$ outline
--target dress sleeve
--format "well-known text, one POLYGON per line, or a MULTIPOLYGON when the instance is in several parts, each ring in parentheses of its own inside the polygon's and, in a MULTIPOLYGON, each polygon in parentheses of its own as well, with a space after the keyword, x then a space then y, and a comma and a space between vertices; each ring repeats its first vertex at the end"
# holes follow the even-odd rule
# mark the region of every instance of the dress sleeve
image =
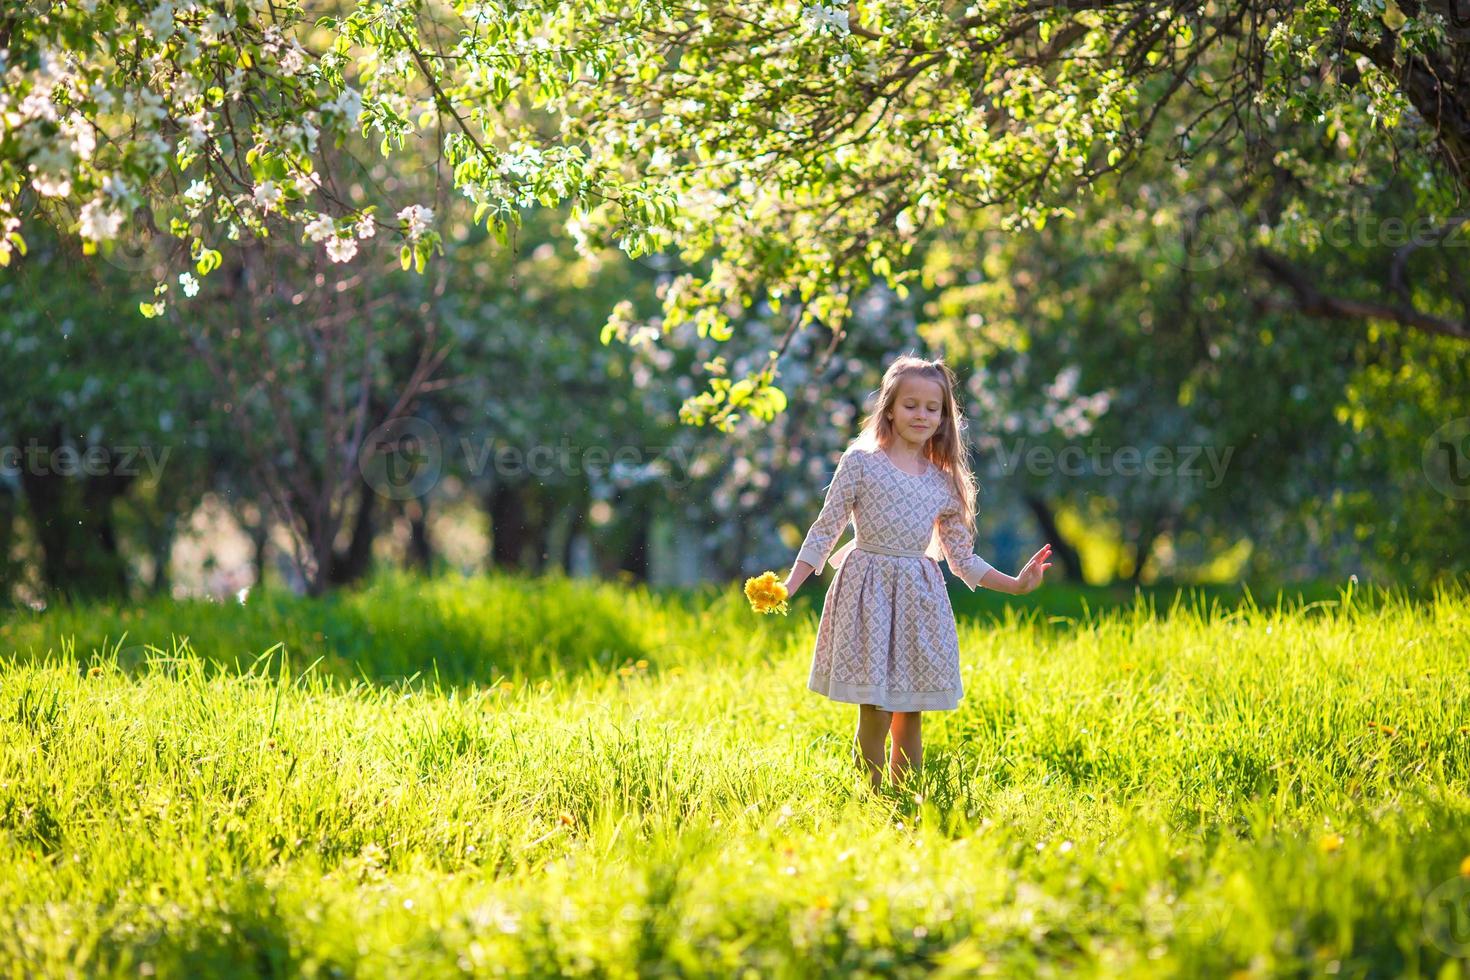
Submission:
POLYGON ((861 454, 850 447, 840 458, 819 514, 807 533, 796 557, 796 561, 806 561, 817 570, 821 569, 837 538, 851 520, 861 475, 861 454))
POLYGON ((994 567, 973 551, 973 538, 966 530, 956 501, 947 506, 936 519, 941 544, 948 566, 972 592, 976 589, 987 572, 994 567))

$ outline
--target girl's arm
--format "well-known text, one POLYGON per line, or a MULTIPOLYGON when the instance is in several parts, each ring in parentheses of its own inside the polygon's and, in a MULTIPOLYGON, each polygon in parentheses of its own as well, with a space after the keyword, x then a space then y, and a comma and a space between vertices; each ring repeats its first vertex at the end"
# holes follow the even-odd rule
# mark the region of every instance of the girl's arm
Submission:
POLYGON ((1015 594, 1019 584, 1015 578, 1000 572, 979 555, 973 552, 973 539, 966 529, 957 507, 947 507, 937 519, 940 542, 945 558, 951 570, 972 591, 982 585, 993 590, 1015 594))
POLYGON ((1001 572, 972 551, 974 541, 966 531, 957 508, 947 508, 937 520, 941 545, 951 570, 973 591, 979 586, 1013 595, 1025 595, 1040 586, 1045 569, 1049 568, 1050 546, 1046 544, 1030 559, 1018 578, 1001 572))
POLYGON ((787 578, 785 585, 789 597, 794 594, 801 585, 815 570, 813 566, 804 560, 797 560, 787 578))
POLYGON ((840 458, 819 514, 807 533, 800 548, 791 572, 785 584, 789 595, 793 594, 808 577, 825 562, 836 539, 851 520, 860 478, 862 454, 849 447, 840 458))

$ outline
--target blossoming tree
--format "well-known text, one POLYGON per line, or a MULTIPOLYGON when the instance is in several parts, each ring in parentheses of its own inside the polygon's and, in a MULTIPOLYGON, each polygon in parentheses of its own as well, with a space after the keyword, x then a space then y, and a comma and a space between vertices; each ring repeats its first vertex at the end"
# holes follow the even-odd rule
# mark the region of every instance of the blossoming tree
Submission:
MULTIPOLYGON (((986 0, 969 5, 881 0, 844 5, 562 2, 543 0, 342 2, 323 11, 271 0, 31 0, 0 14, 0 263, 24 249, 24 221, 44 215, 65 224, 91 248, 105 249, 127 221, 155 228, 176 244, 182 275, 155 282, 146 313, 188 294, 241 236, 294 236, 342 262, 368 237, 391 236, 405 267, 421 268, 443 244, 432 209, 415 200, 379 200, 366 183, 343 184, 320 160, 323 145, 369 141, 391 157, 434 129, 457 191, 502 235, 526 206, 572 200, 568 230, 585 242, 614 242, 633 254, 669 247, 707 266, 672 283, 656 320, 640 324, 627 306, 613 310, 603 336, 641 341, 691 322, 703 336, 732 337, 732 312, 760 301, 789 317, 788 333, 763 367, 739 378, 717 376, 683 406, 686 420, 728 427, 744 413, 766 418, 785 408, 775 371, 791 333, 819 324, 840 343, 855 293, 877 276, 902 291, 915 272, 907 261, 917 234, 967 211, 998 205, 1011 228, 1068 216, 1078 191, 1131 164, 1171 100, 1186 89, 1204 95, 1209 108, 1175 133, 1183 158, 1233 133, 1269 160, 1283 121, 1334 117, 1355 137, 1380 130, 1470 187, 1470 25, 1452 0, 1204 3, 986 0), (547 113, 549 120, 506 113, 511 105, 547 113)), ((1297 292, 1302 308, 1321 315, 1374 317, 1464 340, 1466 314, 1416 295, 1344 300, 1294 276, 1288 262, 1266 266, 1297 292)), ((1340 169, 1303 172, 1303 181, 1342 180, 1340 169)), ((1438 230, 1455 235, 1464 221, 1445 213, 1438 230)), ((1326 214, 1295 225, 1308 238, 1326 214)))

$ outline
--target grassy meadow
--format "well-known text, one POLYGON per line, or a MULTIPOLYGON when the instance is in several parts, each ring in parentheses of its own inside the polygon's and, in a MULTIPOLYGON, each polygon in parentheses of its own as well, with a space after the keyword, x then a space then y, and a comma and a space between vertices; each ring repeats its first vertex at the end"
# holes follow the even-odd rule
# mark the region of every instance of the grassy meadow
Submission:
POLYGON ((803 591, 789 617, 753 615, 736 588, 675 593, 555 578, 417 579, 386 573, 363 590, 316 601, 255 592, 244 603, 172 602, 16 614, 0 627, 0 973, 21 976, 900 975, 1466 977, 1470 969, 1470 588, 1414 598, 1346 587, 1320 599, 1143 596, 1114 605, 1046 586, 1031 598, 958 595, 965 694, 959 710, 925 715, 925 769, 906 791, 868 794, 850 753, 856 710, 805 690, 821 585, 803 591))

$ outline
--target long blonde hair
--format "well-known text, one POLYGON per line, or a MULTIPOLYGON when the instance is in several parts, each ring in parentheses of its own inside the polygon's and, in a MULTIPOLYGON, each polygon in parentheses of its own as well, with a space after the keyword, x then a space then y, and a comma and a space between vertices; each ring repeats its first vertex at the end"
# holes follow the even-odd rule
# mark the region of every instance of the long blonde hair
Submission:
MULTIPOLYGON (((966 437, 968 424, 957 397, 958 380, 954 372, 941 358, 927 359, 911 354, 904 354, 895 359, 885 371, 874 409, 866 417, 853 444, 868 449, 885 449, 895 440, 894 427, 887 414, 893 409, 900 383, 906 378, 915 377, 936 382, 942 391, 942 415, 937 431, 925 442, 921 456, 947 476, 950 489, 960 502, 960 514, 969 536, 973 538, 976 528, 976 497, 978 486, 969 462, 966 437)), ((925 551, 928 556, 938 560, 944 557, 936 528, 925 551)))

